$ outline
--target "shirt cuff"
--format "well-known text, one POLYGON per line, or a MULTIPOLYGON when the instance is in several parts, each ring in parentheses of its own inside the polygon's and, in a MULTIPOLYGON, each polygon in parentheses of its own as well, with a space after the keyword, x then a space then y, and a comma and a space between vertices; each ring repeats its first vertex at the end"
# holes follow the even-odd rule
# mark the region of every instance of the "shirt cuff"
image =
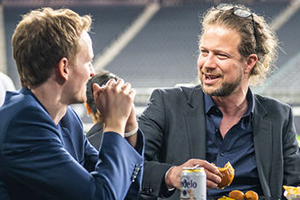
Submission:
POLYGON ((165 174, 165 176, 163 178, 160 190, 160 196, 164 198, 167 198, 174 194, 176 190, 176 188, 168 188, 166 185, 165 180, 166 176, 168 173, 173 167, 171 167, 165 174))
MULTIPOLYGON (((169 172, 174 166, 170 168, 165 174, 165 181, 166 183, 166 178, 169 172)), ((173 188, 170 188, 166 186, 169 192, 175 190, 174 186, 173 188)))

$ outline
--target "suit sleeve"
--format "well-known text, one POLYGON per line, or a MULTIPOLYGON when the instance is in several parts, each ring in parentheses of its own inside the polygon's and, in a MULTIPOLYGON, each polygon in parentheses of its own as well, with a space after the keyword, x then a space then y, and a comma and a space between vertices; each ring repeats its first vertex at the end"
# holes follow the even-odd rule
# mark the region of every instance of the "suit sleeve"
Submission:
MULTIPOLYGON (((140 183, 142 174, 141 167, 143 163, 143 148, 138 152, 122 137, 118 134, 113 132, 105 132, 99 154, 97 163, 94 171, 89 172, 74 159, 63 146, 60 132, 49 116, 42 114, 41 110, 36 108, 30 108, 19 112, 14 117, 7 128, 8 133, 5 138, 3 146, 3 159, 8 179, 19 186, 26 185, 30 190, 35 191, 38 195, 48 197, 48 199, 88 200, 97 199, 106 200, 118 199, 124 199, 133 182, 140 183)), ((132 195, 138 195, 138 191, 132 195)))
POLYGON ((296 130, 294 124, 293 116, 291 108, 289 110, 288 116, 288 120, 287 120, 284 132, 283 145, 284 166, 284 185, 290 185, 299 186, 300 184, 300 156, 298 143, 296 139, 296 130))
POLYGON ((158 160, 162 157, 161 152, 163 152, 163 144, 166 125, 165 107, 164 102, 162 96, 162 90, 155 90, 151 95, 149 103, 147 107, 139 119, 139 126, 145 134, 145 145, 146 143, 145 152, 145 157, 144 172, 142 188, 141 192, 142 196, 152 196, 156 197, 161 196, 164 192, 164 196, 168 196, 164 181, 165 174, 172 165, 167 163, 163 163, 158 160))

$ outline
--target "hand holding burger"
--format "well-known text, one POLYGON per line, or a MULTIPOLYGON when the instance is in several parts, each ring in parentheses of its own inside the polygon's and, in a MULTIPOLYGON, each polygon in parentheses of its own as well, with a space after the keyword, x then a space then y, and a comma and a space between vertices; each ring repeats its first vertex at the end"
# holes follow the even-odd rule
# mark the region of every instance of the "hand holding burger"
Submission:
POLYGON ((218 188, 223 189, 228 186, 230 185, 234 178, 234 171, 235 171, 233 167, 231 166, 230 162, 227 162, 223 168, 219 167, 218 168, 219 172, 218 174, 221 179, 221 181, 218 185, 218 188))

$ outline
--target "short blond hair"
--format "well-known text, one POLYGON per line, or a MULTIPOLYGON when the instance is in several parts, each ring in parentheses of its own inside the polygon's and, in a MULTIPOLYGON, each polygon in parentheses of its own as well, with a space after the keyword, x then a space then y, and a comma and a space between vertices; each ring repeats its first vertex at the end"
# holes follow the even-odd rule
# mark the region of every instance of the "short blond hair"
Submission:
MULTIPOLYGON (((275 33, 266 22, 263 17, 256 14, 252 12, 254 19, 256 28, 256 38, 255 38, 253 25, 252 18, 250 17, 245 18, 234 15, 232 9, 226 10, 219 10, 213 7, 204 15, 202 23, 202 33, 199 37, 199 42, 201 42, 202 35, 207 28, 212 25, 221 25, 236 31, 241 35, 241 41, 238 47, 238 50, 242 58, 246 58, 251 54, 257 54, 258 58, 257 62, 253 68, 249 80, 250 84, 255 85, 263 82, 268 74, 273 71, 274 63, 277 58, 278 40, 275 33)), ((250 9, 242 5, 232 5, 236 8, 239 8, 247 10, 251 13, 250 9)))
POLYGON ((62 9, 54 10, 51 8, 43 8, 34 10, 22 16, 22 19, 17 26, 12 37, 13 55, 17 65, 21 83, 22 86, 28 88, 40 85, 46 81, 51 75, 57 63, 64 57, 71 59, 74 57, 79 50, 79 40, 81 35, 84 30, 89 31, 91 26, 92 21, 91 17, 87 15, 81 16, 69 9, 62 9))

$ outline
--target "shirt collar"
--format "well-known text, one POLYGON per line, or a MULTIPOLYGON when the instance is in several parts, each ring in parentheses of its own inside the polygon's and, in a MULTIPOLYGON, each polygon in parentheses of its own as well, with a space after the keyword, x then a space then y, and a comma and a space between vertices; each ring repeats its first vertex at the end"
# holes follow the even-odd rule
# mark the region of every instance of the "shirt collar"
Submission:
POLYGON ((217 107, 211 97, 212 96, 210 96, 205 93, 204 92, 205 107, 206 114, 208 114, 211 109, 211 108, 216 107, 217 107))
POLYGON ((254 96, 250 88, 248 88, 248 91, 246 97, 248 103, 248 107, 246 113, 245 112, 244 116, 247 116, 254 112, 254 104, 255 106, 254 96))
MULTIPOLYGON (((247 93, 246 97, 248 104, 247 110, 245 114, 244 113, 244 117, 250 115, 252 112, 253 114, 255 104, 254 97, 254 96, 250 88, 249 87, 247 93)), ((208 112, 212 109, 210 108, 217 107, 213 100, 212 100, 211 96, 210 96, 205 93, 204 92, 205 108, 206 114, 208 114, 208 112)))

